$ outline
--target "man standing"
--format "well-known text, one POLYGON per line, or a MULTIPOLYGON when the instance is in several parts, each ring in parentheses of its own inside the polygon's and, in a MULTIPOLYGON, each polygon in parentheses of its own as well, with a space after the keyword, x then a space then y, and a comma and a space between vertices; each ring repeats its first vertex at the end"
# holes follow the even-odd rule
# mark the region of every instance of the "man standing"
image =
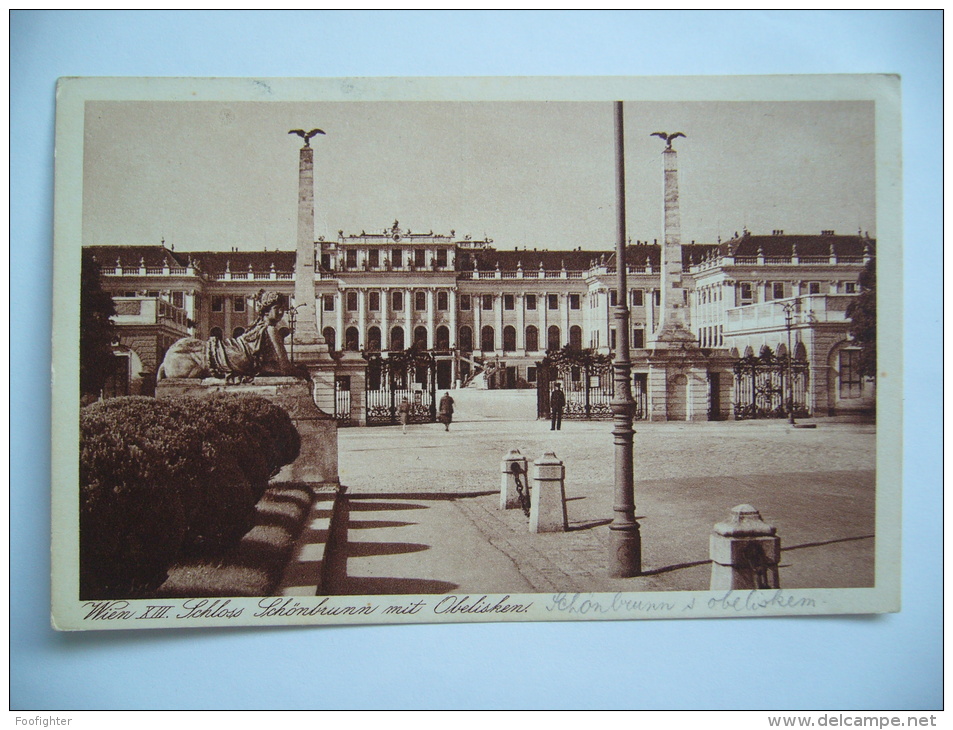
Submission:
POLYGON ((550 394, 551 426, 551 430, 561 430, 561 425, 563 410, 565 406, 565 395, 561 389, 561 385, 558 381, 554 383, 554 388, 550 394))

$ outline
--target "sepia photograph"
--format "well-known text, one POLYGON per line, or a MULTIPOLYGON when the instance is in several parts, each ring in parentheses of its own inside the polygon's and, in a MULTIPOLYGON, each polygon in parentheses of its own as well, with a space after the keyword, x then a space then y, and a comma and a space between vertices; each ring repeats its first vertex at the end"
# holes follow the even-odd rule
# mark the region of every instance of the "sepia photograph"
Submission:
POLYGON ((54 302, 53 625, 64 630, 287 624, 639 619, 880 613, 900 610, 900 354, 888 344, 900 340, 899 78, 888 76, 781 77, 506 79, 60 79, 57 104, 54 302))

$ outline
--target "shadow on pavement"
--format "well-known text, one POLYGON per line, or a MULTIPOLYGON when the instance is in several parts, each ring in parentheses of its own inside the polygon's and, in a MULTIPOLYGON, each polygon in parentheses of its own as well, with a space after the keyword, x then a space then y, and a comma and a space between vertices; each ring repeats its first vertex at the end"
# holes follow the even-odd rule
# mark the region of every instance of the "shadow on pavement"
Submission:
POLYGON ((418 543, 388 542, 348 542, 346 549, 346 554, 348 558, 353 558, 386 555, 393 555, 420 552, 431 549, 429 545, 418 543))
POLYGON ((679 564, 643 571, 639 576, 649 576, 658 575, 682 569, 695 567, 710 564, 711 560, 704 560, 679 564))
MULTIPOLYGON (((839 543, 856 541, 875 538, 874 534, 856 537, 840 538, 824 541, 808 543, 786 547, 782 546, 782 553, 795 550, 807 548, 818 547, 839 543)), ((678 564, 643 571, 640 576, 649 576, 658 575, 671 572, 682 569, 696 567, 712 563, 710 559, 698 561, 678 564)), ((791 563, 782 563, 778 567, 791 567, 791 563)), ((571 527, 570 529, 579 529, 571 527)))
POLYGON ((350 520, 348 525, 349 529, 367 529, 391 527, 403 527, 416 525, 419 523, 413 522, 382 520, 350 520))
POLYGON ((863 536, 844 538, 840 538, 791 546, 786 547, 782 544, 781 552, 784 552, 807 548, 818 547, 838 543, 856 541, 869 539, 873 539, 876 535, 865 535, 863 536))
MULTIPOLYGON (((406 505, 392 508, 390 500, 395 499, 434 501, 441 501, 480 497, 499 494, 499 489, 487 491, 459 492, 424 492, 402 493, 370 493, 348 494, 348 499, 351 503, 351 508, 363 509, 354 505, 367 504, 375 504, 377 509, 403 509, 426 508, 426 505, 406 505), (370 503, 362 501, 366 499, 386 500, 383 502, 370 503)), ((371 507, 362 507, 367 510, 371 507)))
POLYGON ((602 519, 584 522, 572 523, 568 526, 568 531, 578 531, 590 529, 601 526, 608 525, 613 521, 610 517, 605 519, 602 519))
POLYGON ((347 577, 345 590, 328 595, 390 595, 441 594, 448 593, 459 587, 456 583, 436 580, 380 577, 363 578, 347 577))
POLYGON ((372 511, 395 510, 406 510, 427 509, 427 505, 393 502, 389 501, 381 502, 364 501, 363 497, 356 497, 348 494, 347 499, 350 511, 372 511))

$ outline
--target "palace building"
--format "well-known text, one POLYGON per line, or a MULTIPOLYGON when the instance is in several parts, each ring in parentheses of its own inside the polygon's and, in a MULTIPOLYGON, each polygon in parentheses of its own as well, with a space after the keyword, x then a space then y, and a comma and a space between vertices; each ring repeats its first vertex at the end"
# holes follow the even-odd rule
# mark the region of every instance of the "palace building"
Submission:
MULTIPOLYGON (((338 416, 342 422, 373 424, 371 392, 386 387, 368 367, 369 360, 414 348, 432 359, 429 389, 537 387, 556 376, 570 392, 585 393, 585 416, 597 414, 595 391, 606 388, 612 377, 572 365, 555 375, 544 359, 547 353, 564 349, 606 356, 615 350, 615 250, 500 249, 490 239, 404 230, 396 220, 390 227, 314 242, 313 299, 295 301, 296 251, 175 251, 163 244, 88 247, 100 266, 104 288, 112 294, 117 312, 116 370, 104 395, 154 393, 156 370, 169 346, 180 337, 237 337, 256 320, 256 297, 262 289, 281 292, 292 308, 309 307, 339 369, 338 416)), ((866 235, 753 233, 745 231, 724 242, 679 244, 674 255, 656 241, 631 241, 626 253, 631 354, 639 417, 657 421, 742 418, 781 412, 788 401, 803 415, 820 416, 873 409, 873 382, 858 374, 858 346, 848 336, 847 304, 858 294, 858 275, 875 254, 875 241, 866 235), (666 335, 665 311, 678 312, 682 335, 674 339, 666 335), (676 286, 663 286, 665 265, 674 272, 676 286)), ((295 324, 293 311, 286 315, 289 336, 295 324)))

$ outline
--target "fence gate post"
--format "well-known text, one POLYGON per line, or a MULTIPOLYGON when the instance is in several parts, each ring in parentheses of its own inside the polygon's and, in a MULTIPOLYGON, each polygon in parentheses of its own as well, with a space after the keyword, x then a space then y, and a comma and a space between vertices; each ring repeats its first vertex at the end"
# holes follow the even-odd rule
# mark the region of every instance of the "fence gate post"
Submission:
POLYGON ((517 488, 517 478, 525 495, 529 487, 527 468, 527 461, 518 449, 512 449, 502 458, 501 468, 500 509, 521 508, 521 502, 519 492, 517 488))
POLYGON ((780 559, 780 539, 776 534, 776 528, 762 520, 760 513, 751 505, 744 504, 732 508, 729 521, 716 524, 710 538, 710 556, 712 563, 710 590, 721 590, 780 589, 778 566, 780 559))
POLYGON ((546 453, 534 462, 533 486, 531 492, 531 503, 529 528, 531 532, 559 532, 568 530, 568 520, 566 511, 564 482, 565 474, 564 463, 551 451, 546 453))

